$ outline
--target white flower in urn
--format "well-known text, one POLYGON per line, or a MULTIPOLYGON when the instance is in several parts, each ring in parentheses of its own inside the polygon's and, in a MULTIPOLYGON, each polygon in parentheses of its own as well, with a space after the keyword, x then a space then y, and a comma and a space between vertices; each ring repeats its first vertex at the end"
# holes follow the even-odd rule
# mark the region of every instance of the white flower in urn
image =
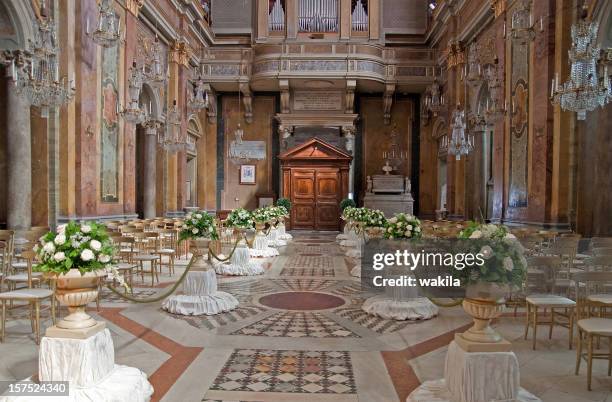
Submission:
POLYGON ((405 232, 405 236, 409 238, 412 236, 412 232, 411 234, 410 230, 409 230, 405 232))
POLYGON ((81 231, 84 233, 88 233, 91 232, 91 226, 87 225, 82 225, 81 227, 81 231))
POLYGON ((94 259, 95 257, 95 256, 92 250, 88 249, 84 249, 81 253, 80 256, 83 261, 90 261, 94 259))
POLYGON ((201 219, 202 217, 202 215, 200 214, 195 214, 195 216, 197 219, 201 219))
POLYGON ((63 252, 56 252, 53 257, 55 261, 60 262, 64 260, 65 260, 65 253, 63 252))
POLYGON ((90 247, 95 251, 99 251, 102 247, 102 243, 97 240, 91 240, 90 243, 90 247))
POLYGON ((472 239, 478 239, 482 237, 483 235, 483 233, 481 231, 477 230, 475 230, 470 236, 469 238, 472 239))
POLYGON ((511 258, 509 257, 505 257, 503 260, 503 266, 505 270, 510 272, 511 271, 514 269, 514 264, 511 258))
POLYGON ((55 245, 52 243, 54 242, 48 242, 43 246, 43 250, 48 253, 53 253, 55 250, 55 245))
POLYGON ((193 234, 196 234, 200 231, 196 228, 193 228, 192 231, 193 234))
POLYGON ((66 242, 66 236, 63 234, 59 234, 55 237, 54 242, 57 246, 62 245, 66 242))
POLYGON ((98 258, 98 260, 102 263, 106 263, 110 262, 111 258, 109 255, 105 254, 101 254, 98 258))
POLYGON ((60 234, 64 234, 65 230, 67 225, 65 224, 60 224, 62 225, 58 225, 57 229, 57 233, 60 234))
POLYGON ((480 254, 482 254, 484 259, 488 259, 492 257, 493 255, 493 250, 490 246, 486 245, 482 247, 480 251, 480 254))

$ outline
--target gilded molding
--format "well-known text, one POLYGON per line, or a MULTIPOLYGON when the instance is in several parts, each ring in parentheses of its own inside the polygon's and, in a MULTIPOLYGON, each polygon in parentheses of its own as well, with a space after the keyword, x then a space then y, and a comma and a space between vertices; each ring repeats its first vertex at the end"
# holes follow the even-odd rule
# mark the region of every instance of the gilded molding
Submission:
POLYGON ((145 0, 126 0, 125 5, 126 3, 126 9, 132 14, 137 18, 140 10, 144 5, 145 0))
POLYGON ((491 6, 494 12, 495 18, 497 18, 501 15, 506 11, 506 0, 490 0, 491 6))
POLYGON ((193 51, 184 40, 177 40, 172 46, 170 50, 170 61, 184 66, 189 66, 189 61, 191 58, 193 51))
POLYGON ((445 51, 446 55, 448 68, 453 68, 460 65, 465 64, 466 60, 465 50, 461 44, 457 41, 451 41, 445 51))

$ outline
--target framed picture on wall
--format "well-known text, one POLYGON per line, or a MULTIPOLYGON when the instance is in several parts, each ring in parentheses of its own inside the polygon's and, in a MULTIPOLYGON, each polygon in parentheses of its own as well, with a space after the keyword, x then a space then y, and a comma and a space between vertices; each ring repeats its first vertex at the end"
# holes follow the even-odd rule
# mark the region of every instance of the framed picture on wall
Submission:
POLYGON ((256 165, 240 165, 240 171, 239 184, 244 185, 256 185, 256 165))

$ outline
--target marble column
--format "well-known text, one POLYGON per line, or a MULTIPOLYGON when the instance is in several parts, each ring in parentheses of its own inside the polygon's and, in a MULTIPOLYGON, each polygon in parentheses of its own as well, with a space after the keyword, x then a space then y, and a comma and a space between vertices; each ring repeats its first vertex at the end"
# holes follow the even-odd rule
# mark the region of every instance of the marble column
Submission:
POLYGON ((144 164, 144 184, 143 207, 143 214, 145 219, 155 218, 157 214, 156 213, 156 170, 157 138, 158 125, 154 122, 145 125, 145 141, 144 164))
POLYGON ((355 163, 354 159, 355 137, 355 133, 354 135, 355 128, 351 126, 352 127, 343 127, 342 130, 344 134, 344 137, 346 141, 346 148, 349 153, 354 156, 352 161, 351 161, 349 173, 349 183, 348 187, 349 195, 352 195, 353 200, 355 198, 354 191, 354 167, 355 163))
POLYGON ((9 229, 29 229, 31 225, 32 173, 30 107, 28 100, 23 96, 18 95, 13 84, 12 80, 7 80, 9 87, 7 91, 7 166, 8 174, 7 197, 7 225, 9 229))

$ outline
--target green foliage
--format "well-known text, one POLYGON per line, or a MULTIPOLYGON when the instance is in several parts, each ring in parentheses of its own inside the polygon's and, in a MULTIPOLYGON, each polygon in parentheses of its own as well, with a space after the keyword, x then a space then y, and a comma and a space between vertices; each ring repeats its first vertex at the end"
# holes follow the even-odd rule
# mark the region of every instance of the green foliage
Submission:
POLYGON ((49 232, 40 239, 40 245, 36 245, 34 249, 39 257, 40 263, 34 266, 35 271, 59 274, 66 273, 72 269, 78 269, 82 274, 108 268, 111 264, 116 251, 106 231, 104 226, 93 222, 80 224, 71 220, 68 224, 58 226, 57 232, 49 232))
POLYGON ((398 213, 386 221, 385 232, 384 236, 388 239, 394 239, 421 238, 421 223, 419 219, 414 216, 402 213, 398 213))
POLYGON ((231 211, 227 218, 227 222, 228 226, 236 228, 248 229, 253 227, 254 220, 251 212, 243 208, 238 208, 231 211))
POLYGON ((348 207, 356 208, 356 204, 354 200, 346 198, 341 201, 340 206, 341 210, 343 211, 348 207))
POLYGON ((276 203, 277 206, 281 206, 285 208, 288 213, 291 209, 291 207, 292 205, 290 200, 286 198, 279 198, 276 203))
POLYGON ((463 284, 471 284, 481 282, 487 282, 510 286, 516 289, 522 288, 527 274, 527 262, 524 256, 524 249, 516 237, 509 232, 508 228, 502 225, 488 224, 483 224, 476 222, 470 222, 466 228, 458 234, 458 238, 464 240, 460 243, 460 252, 467 253, 482 254, 486 256, 483 266, 472 266, 460 271, 455 271, 455 276, 461 279, 463 284))
POLYGON ((214 240, 218 239, 216 219, 205 211, 198 211, 196 212, 187 214, 183 227, 179 235, 180 240, 200 238, 206 238, 214 240))

